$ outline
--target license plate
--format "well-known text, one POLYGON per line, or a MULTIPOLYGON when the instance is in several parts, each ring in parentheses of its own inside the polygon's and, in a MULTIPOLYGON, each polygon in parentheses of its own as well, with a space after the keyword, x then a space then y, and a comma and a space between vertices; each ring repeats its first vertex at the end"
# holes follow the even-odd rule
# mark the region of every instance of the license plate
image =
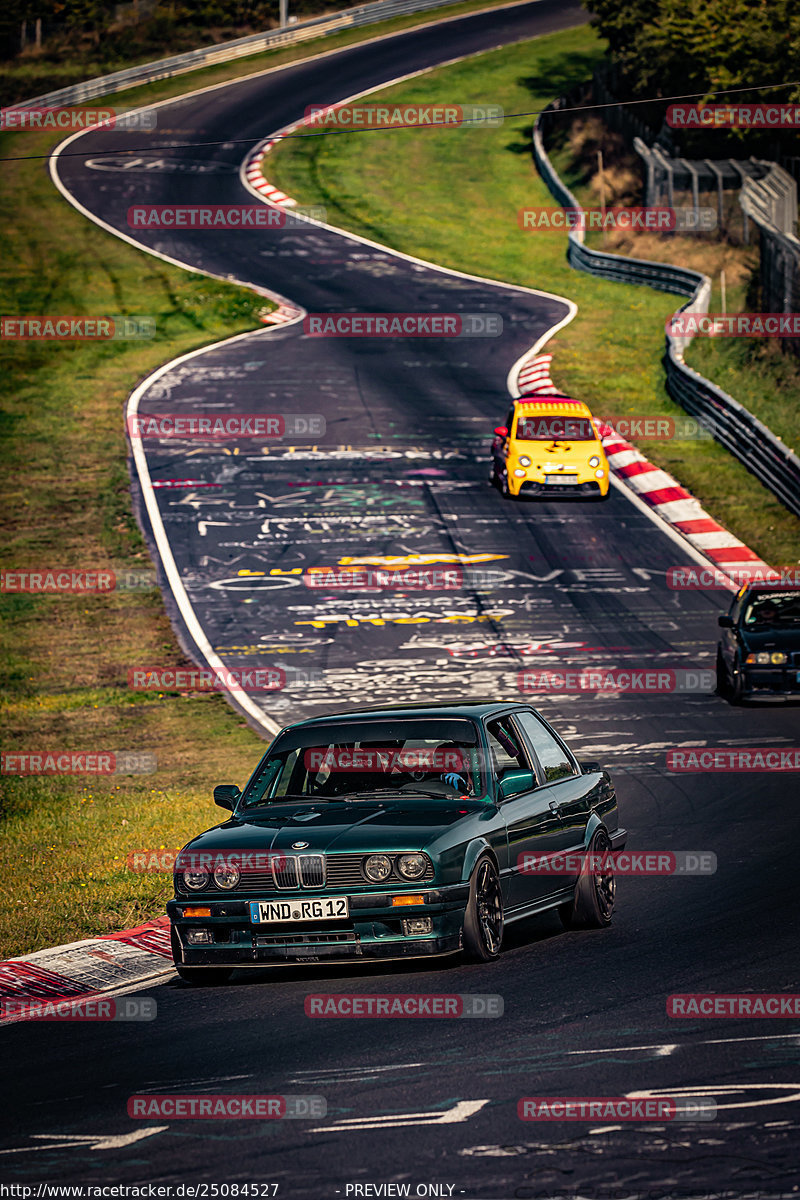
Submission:
POLYGON ((305 899, 265 901, 250 901, 251 923, 258 924, 319 921, 350 916, 348 897, 327 898, 321 897, 305 899))
POLYGON ((566 485, 575 485, 578 481, 577 475, 572 475, 565 474, 561 475, 545 475, 545 484, 566 485))

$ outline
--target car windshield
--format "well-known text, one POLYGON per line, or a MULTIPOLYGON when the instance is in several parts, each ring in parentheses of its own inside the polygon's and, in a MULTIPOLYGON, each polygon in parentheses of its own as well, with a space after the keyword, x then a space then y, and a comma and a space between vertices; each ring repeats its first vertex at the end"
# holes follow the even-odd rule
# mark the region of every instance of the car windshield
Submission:
POLYGON ((294 800, 325 801, 402 800, 415 795, 431 798, 478 797, 487 791, 481 768, 477 727, 468 719, 448 718, 327 722, 291 728, 274 741, 243 793, 242 808, 294 800))
POLYGON ((518 417, 515 438, 519 441, 595 441, 597 436, 591 421, 584 417, 559 414, 532 414, 518 417))
POLYGON ((759 594, 750 600, 745 609, 743 620, 744 626, 750 629, 800 629, 800 592, 759 594))

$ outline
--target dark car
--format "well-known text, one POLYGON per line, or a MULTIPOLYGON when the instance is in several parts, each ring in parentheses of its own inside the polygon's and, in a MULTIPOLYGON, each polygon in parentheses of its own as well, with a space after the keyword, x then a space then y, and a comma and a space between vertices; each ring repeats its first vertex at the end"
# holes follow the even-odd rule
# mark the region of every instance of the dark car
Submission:
POLYGON ((800 696, 800 591, 781 588, 769 583, 743 585, 736 595, 728 614, 717 618, 722 631, 718 645, 716 668, 718 693, 733 703, 749 698, 777 696, 800 696))
POLYGON ((197 983, 224 980, 233 968, 292 963, 357 962, 465 952, 472 959, 488 961, 499 955, 505 925, 556 908, 566 926, 604 927, 611 922, 615 887, 613 869, 602 853, 625 846, 626 832, 618 827, 617 800, 610 776, 596 763, 578 763, 562 740, 534 709, 520 704, 475 702, 351 711, 292 725, 279 732, 241 794, 235 784, 216 787, 215 802, 233 813, 227 821, 189 842, 175 862, 175 899, 168 903, 174 960, 180 977, 197 983), (530 870, 531 857, 555 856, 559 874, 530 870), (582 852, 597 853, 590 871, 582 852))

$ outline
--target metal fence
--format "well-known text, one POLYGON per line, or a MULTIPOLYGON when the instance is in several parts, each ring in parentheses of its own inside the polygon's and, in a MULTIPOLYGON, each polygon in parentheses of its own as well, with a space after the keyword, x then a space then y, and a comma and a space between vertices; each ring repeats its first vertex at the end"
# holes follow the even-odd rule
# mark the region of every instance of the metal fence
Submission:
MULTIPOLYGON (((800 459, 776 436, 732 397, 685 364, 683 355, 691 337, 667 334, 664 359, 667 390, 671 397, 693 416, 792 512, 800 517, 800 459)), ((711 280, 701 273, 669 264, 634 259, 594 250, 586 246, 584 231, 577 229, 569 232, 567 256, 571 266, 602 278, 644 285, 686 296, 689 300, 677 311, 707 312, 711 290, 711 280)), ((545 150, 542 132, 543 119, 567 105, 563 98, 549 107, 535 122, 533 138, 533 154, 539 172, 556 200, 565 207, 580 208, 578 202, 556 173, 545 150)))
POLYGON ((377 0, 334 14, 299 23, 286 28, 253 35, 222 44, 180 54, 92 79, 14 104, 15 109, 36 105, 55 106, 81 103, 143 84, 169 78, 208 66, 219 64, 348 29, 372 24, 396 16, 429 10, 451 4, 455 0, 377 0))
MULTIPOLYGON (((657 134, 613 94, 613 70, 606 62, 595 69, 591 86, 569 93, 568 104, 591 104, 592 99, 603 105, 602 121, 630 144, 645 164, 644 204, 649 207, 665 206, 692 209, 699 221, 699 209, 715 205, 718 228, 731 243, 751 244, 751 221, 756 227, 760 244, 759 274, 760 310, 772 313, 800 312, 800 242, 797 237, 798 209, 797 181, 800 177, 800 156, 783 157, 779 164, 758 159, 689 159, 679 156, 673 132, 665 123, 657 134)), ((782 351, 800 358, 800 339, 780 338, 782 351)), ((607 266, 607 277, 623 277, 607 266)), ((565 97, 556 108, 568 102, 565 97)))
MULTIPOLYGON (((800 311, 800 241, 797 236, 797 183, 782 167, 773 164, 767 175, 758 181, 748 180, 743 188, 739 199, 745 222, 750 218, 757 224, 760 238, 760 306, 763 311, 774 313, 795 313, 800 311)), ((784 351, 800 358, 800 341, 796 338, 781 338, 781 346, 784 351)))
MULTIPOLYGON (((659 145, 648 145, 640 136, 633 139, 633 147, 645 165, 644 203, 648 206, 669 205, 697 208, 708 205, 711 199, 716 204, 718 227, 729 239, 749 243, 750 234, 748 221, 740 203, 740 196, 751 184, 768 176, 773 164, 754 159, 695 160, 668 156, 659 145)), ((786 179, 792 182, 786 173, 782 172, 786 179)))

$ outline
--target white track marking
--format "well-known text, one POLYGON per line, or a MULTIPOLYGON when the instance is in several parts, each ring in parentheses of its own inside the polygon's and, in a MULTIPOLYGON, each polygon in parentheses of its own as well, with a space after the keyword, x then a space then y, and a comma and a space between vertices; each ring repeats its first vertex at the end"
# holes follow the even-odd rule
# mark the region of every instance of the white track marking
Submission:
POLYGON ((679 1044, 659 1043, 635 1046, 618 1046, 609 1048, 566 1051, 566 1055, 613 1054, 629 1051, 654 1050, 663 1050, 668 1046, 672 1051, 676 1048, 692 1048, 698 1045, 710 1045, 790 1039, 800 1040, 800 1033, 791 1033, 783 1034, 778 1033, 770 1035, 761 1035, 713 1039, 705 1039, 679 1044))
POLYGON ((750 1099, 735 1103, 717 1104, 717 1111, 768 1106, 800 1101, 800 1084, 794 1083, 748 1083, 739 1085, 709 1085, 678 1087, 666 1087, 654 1090, 649 1089, 627 1093, 626 1097, 634 1099, 668 1095, 672 1098, 695 1097, 737 1096, 750 1091, 788 1091, 789 1095, 781 1095, 771 1099, 750 1099))
POLYGON ((37 1134, 31 1135, 33 1139, 50 1140, 47 1144, 35 1144, 28 1146, 0 1150, 0 1154, 10 1154, 59 1149, 74 1149, 109 1150, 122 1148, 166 1130, 170 1127, 166 1125, 135 1130, 129 1133, 114 1135, 99 1135, 37 1134))
MULTIPOLYGON (((213 670, 224 677, 226 665, 213 649, 194 611, 177 567, 161 516, 151 478, 142 439, 131 438, 131 447, 146 507, 168 582, 187 628, 199 651, 213 670)), ((265 330, 241 334, 193 351, 174 359, 158 368, 139 384, 128 400, 126 416, 131 427, 130 420, 136 415, 141 398, 155 381, 178 365, 223 345, 229 345, 241 339, 270 336, 271 330, 265 330)), ((232 693, 226 689, 229 698, 261 727, 274 736, 283 727, 269 717, 243 692, 232 693)), ((279 328, 283 329, 294 322, 288 322, 279 328)))
POLYGON ((309 1130, 310 1133, 321 1132, 347 1132, 351 1130, 391 1128, 423 1125, 427 1126, 458 1123, 463 1123, 489 1103, 488 1099, 472 1101, 460 1101, 452 1108, 443 1112, 426 1112, 395 1114, 380 1116, 353 1118, 345 1118, 330 1125, 309 1130))

